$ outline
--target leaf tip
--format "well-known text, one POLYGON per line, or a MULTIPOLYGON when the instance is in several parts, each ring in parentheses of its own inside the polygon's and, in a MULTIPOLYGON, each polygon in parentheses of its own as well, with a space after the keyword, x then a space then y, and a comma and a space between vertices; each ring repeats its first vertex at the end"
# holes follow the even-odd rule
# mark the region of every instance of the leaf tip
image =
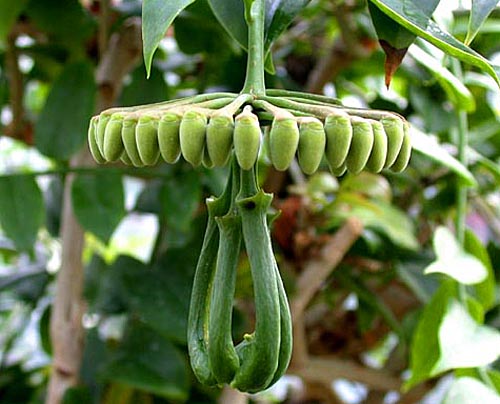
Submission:
POLYGON ((386 55, 385 66, 385 84, 388 90, 389 89, 392 78, 398 68, 401 64, 403 59, 407 52, 408 47, 399 49, 392 46, 385 40, 381 39, 379 42, 383 50, 386 55))

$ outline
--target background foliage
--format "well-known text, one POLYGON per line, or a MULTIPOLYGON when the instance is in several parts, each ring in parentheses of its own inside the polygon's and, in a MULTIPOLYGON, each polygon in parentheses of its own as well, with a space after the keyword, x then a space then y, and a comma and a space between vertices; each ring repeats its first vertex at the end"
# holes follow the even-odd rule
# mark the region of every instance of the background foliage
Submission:
MULTIPOLYGON (((336 179, 325 169, 307 179, 293 169, 284 174, 273 171, 266 160, 259 161, 264 188, 275 193, 275 207, 283 211, 273 231, 281 271, 291 300, 301 298, 301 277, 318 257, 320 250, 349 218, 356 218, 364 226, 361 234, 309 304, 301 323, 307 339, 296 342, 310 354, 310 374, 293 363, 289 373, 301 376, 306 389, 298 388, 297 379, 290 378, 288 402, 415 402, 427 395, 429 403, 500 403, 500 311, 497 280, 500 276, 500 95, 494 72, 500 64, 500 14, 496 1, 473 1, 473 8, 455 8, 454 2, 442 1, 429 21, 438 1, 419 1, 415 10, 401 9, 402 1, 373 0, 370 12, 385 11, 398 23, 381 30, 376 17, 374 28, 365 0, 316 0, 309 2, 269 1, 266 42, 273 54, 267 58, 268 86, 323 93, 340 98, 346 105, 396 110, 414 125, 415 152, 409 168, 403 174, 364 174, 336 179), (387 90, 384 80, 384 55, 377 43, 378 38, 408 46, 417 34, 422 37, 412 46, 387 90), (462 238, 456 226, 462 214, 468 227, 462 238), (468 205, 456 200, 468 191, 468 205), (460 57, 462 65, 448 55, 460 57)), ((141 2, 132 0, 115 1, 108 10, 102 7, 107 1, 0 0, 0 370, 0 401, 6 403, 40 403, 45 399, 53 352, 49 331, 56 276, 61 264, 61 220, 63 201, 71 201, 73 213, 85 231, 84 265, 85 337, 79 384, 66 391, 64 403, 107 403, 216 402, 221 392, 198 386, 187 363, 186 322, 192 279, 206 219, 203 199, 220 191, 227 174, 226 169, 193 169, 185 163, 133 170, 119 165, 100 167, 74 164, 74 155, 84 147, 89 118, 100 109, 107 90, 99 80, 105 55, 99 45, 118 32, 133 18, 141 15, 141 2), (76 174, 66 195, 63 186, 70 172, 76 174)), ((242 24, 243 3, 238 0, 159 1, 145 0, 143 25, 149 81, 139 58, 114 97, 117 105, 137 105, 209 91, 240 91, 244 81, 246 32, 242 24)), ((252 322, 251 287, 248 264, 241 258, 233 334, 239 338, 252 322)), ((261 395, 259 400, 285 401, 285 395, 276 390, 261 395)))

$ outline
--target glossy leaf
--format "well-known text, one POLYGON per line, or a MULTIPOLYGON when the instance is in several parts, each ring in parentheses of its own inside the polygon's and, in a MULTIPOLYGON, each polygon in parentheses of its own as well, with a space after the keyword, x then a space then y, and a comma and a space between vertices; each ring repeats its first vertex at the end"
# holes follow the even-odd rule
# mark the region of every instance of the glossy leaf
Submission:
POLYGON ((471 12, 469 20, 467 35, 465 41, 466 44, 470 44, 473 40, 479 31, 481 27, 489 15, 495 8, 499 2, 499 0, 473 0, 472 3, 471 12))
POLYGON ((414 150, 428 157, 438 163, 448 168, 457 174, 462 181, 466 184, 473 187, 477 186, 477 183, 474 177, 470 171, 456 159, 431 136, 422 132, 415 127, 411 125, 411 132, 412 146, 414 150))
POLYGON ((150 74, 153 56, 160 42, 166 34, 168 28, 179 13, 196 0, 144 0, 142 8, 142 20, 143 48, 144 60, 148 78, 150 74))
POLYGON ((173 344, 158 334, 146 327, 137 323, 132 325, 118 350, 110 362, 104 367, 103 376, 106 380, 117 382, 164 397, 170 400, 179 401, 184 401, 188 398, 189 380, 186 361, 183 356, 173 344))
POLYGON ((500 395, 496 394, 496 392, 479 381, 470 377, 460 377, 454 381, 446 394, 442 404, 475 404, 479 403, 500 404, 500 395))
MULTIPOLYGON (((409 47, 416 40, 416 35, 386 15, 376 6, 372 2, 368 2, 368 6, 372 21, 376 31, 379 42, 386 55, 385 68, 385 84, 388 87, 395 72, 401 63, 409 47)), ((419 7, 428 21, 438 4, 440 0, 427 0, 419 2, 419 7)))
POLYGON ((445 31, 437 24, 426 16, 424 11, 419 8, 420 2, 418 4, 410 1, 392 0, 369 0, 392 19, 403 26, 410 31, 423 38, 448 54, 457 58, 462 61, 476 66, 491 75, 500 87, 500 80, 495 70, 488 60, 481 55, 464 44, 445 31))
POLYGON ((464 247, 467 252, 480 260, 487 271, 487 276, 485 280, 479 283, 474 286, 477 298, 482 305, 485 311, 487 311, 495 305, 497 298, 495 275, 491 261, 487 250, 480 240, 472 231, 467 229, 465 235, 464 247))
POLYGON ((0 225, 5 235, 11 239, 18 250, 25 251, 31 250, 36 239, 39 227, 43 224, 45 214, 42 194, 33 176, 19 176, 4 176, 0 177, 0 225))
POLYGON ((84 145, 86 140, 89 120, 94 111, 95 89, 93 67, 89 62, 83 61, 67 65, 52 87, 42 111, 39 116, 35 126, 35 144, 40 151, 47 156, 62 160, 67 160, 84 145))
POLYGON ((427 274, 434 273, 442 273, 451 277, 462 284, 477 284, 485 280, 488 276, 488 272, 482 262, 474 256, 465 252, 451 232, 445 227, 441 226, 436 229, 433 240, 434 250, 437 256, 437 260, 430 264, 423 272, 427 274))
POLYGON ((119 223, 125 214, 124 199, 124 190, 121 176, 117 174, 103 173, 97 175, 77 175, 72 186, 72 195, 73 209, 76 216, 83 228, 93 233, 105 242, 108 242, 115 228, 119 223))

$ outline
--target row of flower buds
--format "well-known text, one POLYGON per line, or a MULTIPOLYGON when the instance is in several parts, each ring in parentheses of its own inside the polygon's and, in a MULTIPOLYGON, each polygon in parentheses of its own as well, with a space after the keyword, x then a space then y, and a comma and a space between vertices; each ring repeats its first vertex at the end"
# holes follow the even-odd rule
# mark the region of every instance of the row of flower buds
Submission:
POLYGON ((397 172, 402 171, 407 165, 412 151, 407 122, 395 114, 387 113, 376 120, 349 115, 341 109, 336 109, 323 120, 313 117, 296 117, 289 113, 275 115, 269 130, 263 138, 258 116, 252 111, 252 106, 248 105, 234 117, 223 109, 210 112, 209 118, 204 110, 193 108, 182 113, 174 110, 164 112, 161 116, 144 114, 140 115, 117 112, 110 114, 104 113, 91 119, 89 131, 89 146, 95 160, 100 163, 120 161, 138 167, 156 164, 160 157, 168 163, 175 163, 182 154, 183 158, 194 166, 202 164, 208 167, 226 165, 233 148, 240 167, 246 170, 251 169, 256 162, 264 137, 270 161, 277 170, 287 170, 297 153, 299 165, 305 174, 312 174, 317 170, 324 155, 334 175, 342 175, 346 170, 356 174, 365 169, 377 173, 384 169, 390 169, 397 172))

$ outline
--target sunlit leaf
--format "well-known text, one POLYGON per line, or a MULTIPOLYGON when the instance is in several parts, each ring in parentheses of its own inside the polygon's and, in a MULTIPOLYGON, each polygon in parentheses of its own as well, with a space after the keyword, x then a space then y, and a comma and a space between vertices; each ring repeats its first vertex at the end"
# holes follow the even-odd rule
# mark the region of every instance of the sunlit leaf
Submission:
POLYGON ((457 174, 464 183, 472 187, 477 186, 477 182, 471 172, 438 143, 435 138, 422 132, 412 125, 411 128, 411 132, 412 146, 414 150, 428 157, 438 163, 448 168, 457 174))
POLYGON ((483 263, 474 256, 465 252, 451 232, 445 227, 441 226, 436 229, 433 240, 434 250, 437 256, 437 260, 430 264, 423 272, 427 274, 434 273, 443 273, 463 284, 478 284, 486 279, 488 272, 483 263))
POLYGON ((499 2, 499 0, 473 0, 472 3, 471 12, 469 20, 467 35, 465 41, 466 44, 470 44, 473 40, 479 31, 488 16, 495 8, 499 2))
POLYGON ((500 332, 494 328, 478 324, 473 319, 468 312, 466 308, 455 299, 451 299, 447 304, 446 311, 439 329, 440 355, 440 359, 433 367, 431 373, 434 376, 450 369, 458 368, 475 367, 485 366, 494 361, 500 356, 500 332))
POLYGON ((424 380, 438 375, 451 369, 484 366, 496 360, 500 355, 500 332, 492 327, 481 325, 472 318, 467 309, 455 298, 456 288, 452 282, 444 282, 423 311, 412 342, 410 361, 411 377, 405 384, 403 388, 408 389, 424 380))
POLYGON ((414 58, 415 61, 430 71, 448 95, 448 98, 458 109, 470 112, 474 111, 476 107, 474 98, 472 94, 464 84, 454 75, 442 65, 442 63, 418 46, 412 46, 409 50, 410 55, 414 58))

